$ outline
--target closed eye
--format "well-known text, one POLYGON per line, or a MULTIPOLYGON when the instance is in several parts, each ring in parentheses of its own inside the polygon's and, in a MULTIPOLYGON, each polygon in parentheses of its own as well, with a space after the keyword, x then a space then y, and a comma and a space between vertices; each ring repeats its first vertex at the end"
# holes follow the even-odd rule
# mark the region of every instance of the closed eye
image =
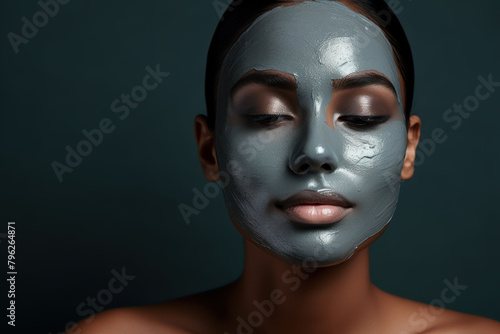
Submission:
POLYGON ((367 130, 373 128, 382 123, 386 122, 390 117, 389 115, 379 116, 370 116, 348 115, 342 115, 344 116, 339 116, 337 120, 341 122, 345 122, 347 126, 353 129, 362 130, 367 130))
POLYGON ((284 121, 293 120, 294 118, 295 117, 289 115, 271 114, 259 114, 255 115, 247 114, 242 116, 249 122, 250 125, 258 126, 271 127, 277 126, 280 123, 284 121))

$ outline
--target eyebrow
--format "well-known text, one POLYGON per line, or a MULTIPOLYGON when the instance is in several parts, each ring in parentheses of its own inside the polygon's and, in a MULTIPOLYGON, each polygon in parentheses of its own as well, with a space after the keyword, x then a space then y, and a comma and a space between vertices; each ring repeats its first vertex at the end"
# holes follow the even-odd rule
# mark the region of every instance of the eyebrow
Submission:
POLYGON ((232 96, 237 90, 246 85, 253 84, 258 84, 270 87, 279 88, 287 90, 297 90, 297 84, 294 78, 287 76, 262 71, 253 72, 240 78, 233 86, 231 90, 230 95, 232 96))
POLYGON ((390 80, 383 75, 375 71, 365 71, 367 72, 358 73, 347 76, 347 77, 335 80, 332 81, 333 90, 344 90, 361 87, 372 85, 380 85, 385 87, 391 90, 397 98, 396 89, 390 80))
MULTIPOLYGON (((297 90, 297 83, 293 77, 262 71, 257 71, 246 75, 240 78, 233 86, 229 96, 233 96, 236 91, 245 85, 254 84, 258 84, 270 87, 279 88, 287 90, 297 90)), ((372 85, 380 85, 390 89, 397 97, 396 89, 390 80, 383 75, 376 71, 366 71, 364 72, 352 74, 344 78, 332 80, 332 86, 333 90, 344 90, 372 85)))

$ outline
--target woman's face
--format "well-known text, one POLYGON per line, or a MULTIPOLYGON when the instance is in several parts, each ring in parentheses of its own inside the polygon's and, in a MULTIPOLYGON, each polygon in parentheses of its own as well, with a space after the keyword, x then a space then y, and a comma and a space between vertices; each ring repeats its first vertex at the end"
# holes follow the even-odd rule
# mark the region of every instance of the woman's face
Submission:
POLYGON ((221 174, 226 205, 232 220, 243 234, 254 242, 268 249, 287 262, 299 264, 307 260, 323 265, 335 264, 347 260, 364 241, 380 232, 390 222, 396 207, 407 138, 398 73, 391 46, 380 29, 365 17, 336 2, 315 2, 307 1, 296 5, 276 8, 259 17, 240 37, 228 53, 222 67, 219 88, 215 134, 217 159, 221 174))

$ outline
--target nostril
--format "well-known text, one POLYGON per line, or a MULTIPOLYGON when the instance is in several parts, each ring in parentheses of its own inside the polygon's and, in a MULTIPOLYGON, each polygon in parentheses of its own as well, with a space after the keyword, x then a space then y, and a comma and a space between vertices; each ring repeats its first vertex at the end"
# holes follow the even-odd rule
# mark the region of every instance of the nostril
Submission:
POLYGON ((302 164, 299 168, 299 172, 302 173, 306 172, 308 171, 310 167, 309 164, 302 164))
POLYGON ((333 169, 331 165, 326 163, 322 165, 321 168, 326 171, 329 172, 331 172, 333 169))
POLYGON ((289 164, 289 169, 294 173, 298 175, 304 175, 308 173, 323 173, 328 174, 333 173, 336 167, 335 159, 327 155, 316 156, 303 154, 298 157, 293 157, 296 159, 290 159, 289 164))

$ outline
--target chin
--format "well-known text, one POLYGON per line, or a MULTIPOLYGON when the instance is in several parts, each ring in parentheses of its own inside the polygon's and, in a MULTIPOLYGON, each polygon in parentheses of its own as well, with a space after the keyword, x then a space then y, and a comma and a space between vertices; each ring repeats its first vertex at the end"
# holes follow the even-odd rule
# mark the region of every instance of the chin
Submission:
MULTIPOLYGON (((287 239, 280 237, 269 240, 263 238, 255 233, 255 231, 245 231, 243 226, 239 226, 235 224, 237 228, 244 237, 252 243, 268 254, 289 264, 294 265, 311 268, 327 267, 337 265, 344 263, 361 251, 367 248, 384 233, 388 225, 387 223, 382 229, 359 243, 354 240, 347 242, 344 238, 341 243, 337 238, 332 237, 332 233, 324 230, 319 231, 312 228, 305 230, 302 235, 295 235, 295 238, 287 239), (312 239, 311 235, 316 235, 312 239)), ((341 240, 341 236, 337 235, 341 240)))

